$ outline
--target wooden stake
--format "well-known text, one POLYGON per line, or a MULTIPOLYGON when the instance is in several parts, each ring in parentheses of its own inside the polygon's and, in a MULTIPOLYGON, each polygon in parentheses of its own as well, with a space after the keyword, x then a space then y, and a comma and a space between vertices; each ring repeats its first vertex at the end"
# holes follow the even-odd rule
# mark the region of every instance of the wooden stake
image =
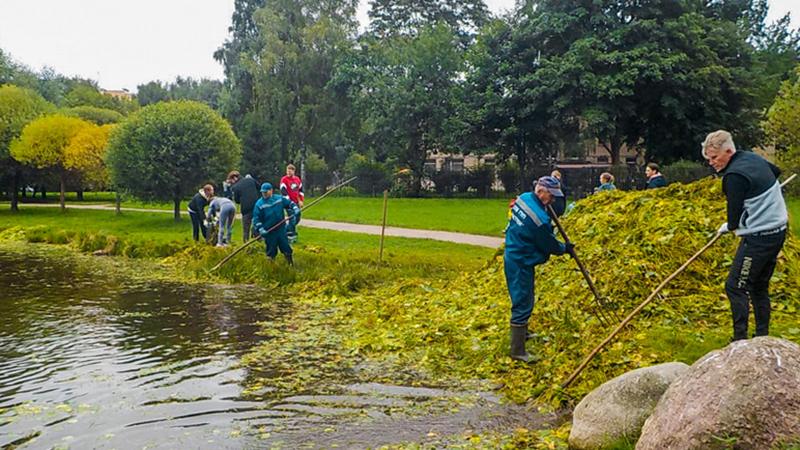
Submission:
POLYGON ((383 194, 383 215, 382 222, 380 243, 379 258, 379 262, 382 262, 382 258, 384 246, 385 229, 386 225, 387 217, 388 195, 388 190, 384 190, 383 194))

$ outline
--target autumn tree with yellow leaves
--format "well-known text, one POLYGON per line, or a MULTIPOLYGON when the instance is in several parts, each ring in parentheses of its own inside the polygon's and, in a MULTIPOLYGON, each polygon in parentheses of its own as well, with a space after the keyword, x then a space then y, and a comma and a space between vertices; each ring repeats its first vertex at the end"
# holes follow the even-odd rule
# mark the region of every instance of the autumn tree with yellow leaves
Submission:
POLYGON ((77 118, 57 114, 39 118, 29 123, 23 130, 20 136, 11 143, 10 154, 13 158, 21 163, 41 169, 49 169, 58 175, 60 186, 60 201, 61 211, 65 210, 65 185, 69 169, 67 163, 66 151, 76 136, 86 129, 96 125, 77 118))

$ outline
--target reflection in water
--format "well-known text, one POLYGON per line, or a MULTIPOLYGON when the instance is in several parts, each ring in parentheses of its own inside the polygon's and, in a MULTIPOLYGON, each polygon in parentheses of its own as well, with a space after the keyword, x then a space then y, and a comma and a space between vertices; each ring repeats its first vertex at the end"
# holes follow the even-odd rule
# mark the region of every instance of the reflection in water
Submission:
POLYGON ((37 447, 67 446, 76 448, 109 447, 243 446, 235 439, 239 434, 232 416, 242 418, 257 412, 263 405, 240 399, 243 370, 237 367, 238 357, 258 341, 256 321, 268 319, 282 307, 276 304, 271 311, 253 309, 253 300, 266 294, 260 290, 189 286, 177 284, 122 282, 77 265, 66 258, 55 260, 36 256, 0 255, 0 313, 4 325, 0 329, 0 446, 36 437, 31 444, 37 447))

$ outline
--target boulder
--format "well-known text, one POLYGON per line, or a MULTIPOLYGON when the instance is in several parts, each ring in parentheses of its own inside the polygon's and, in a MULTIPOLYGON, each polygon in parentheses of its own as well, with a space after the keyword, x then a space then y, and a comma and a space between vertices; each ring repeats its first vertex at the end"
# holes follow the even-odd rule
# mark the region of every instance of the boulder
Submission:
POLYGON ((584 397, 573 412, 573 423, 569 439, 570 449, 601 449, 622 441, 635 442, 645 420, 652 412, 660 398, 673 380, 688 370, 689 366, 678 362, 673 362, 630 371, 603 384, 584 397))
POLYGON ((789 341, 768 337, 760 337, 750 340, 735 341, 723 349, 711 352, 703 357, 690 367, 689 371, 672 383, 643 427, 637 450, 662 449, 766 449, 800 441, 800 346, 789 341))

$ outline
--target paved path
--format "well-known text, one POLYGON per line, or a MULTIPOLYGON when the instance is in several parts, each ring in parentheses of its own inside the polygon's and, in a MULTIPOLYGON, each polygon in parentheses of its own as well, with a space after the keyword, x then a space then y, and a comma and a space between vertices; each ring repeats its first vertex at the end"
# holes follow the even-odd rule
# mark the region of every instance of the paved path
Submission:
MULTIPOLYGON (((492 248, 498 248, 504 242, 503 238, 497 237, 452 232, 392 227, 386 226, 385 236, 423 239, 427 239, 492 248)), ((317 220, 307 219, 302 219, 301 225, 305 227, 374 235, 381 235, 381 227, 377 225, 369 225, 317 220)), ((114 205, 84 205, 68 204, 67 209, 82 209, 114 211, 114 205)), ((173 210, 127 208, 121 208, 122 211, 162 213, 173 214, 173 210)), ((58 207, 58 204, 20 203, 20 207, 58 207)), ((238 213, 236 218, 242 218, 238 213)), ((187 213, 182 210, 182 214, 187 213)))

